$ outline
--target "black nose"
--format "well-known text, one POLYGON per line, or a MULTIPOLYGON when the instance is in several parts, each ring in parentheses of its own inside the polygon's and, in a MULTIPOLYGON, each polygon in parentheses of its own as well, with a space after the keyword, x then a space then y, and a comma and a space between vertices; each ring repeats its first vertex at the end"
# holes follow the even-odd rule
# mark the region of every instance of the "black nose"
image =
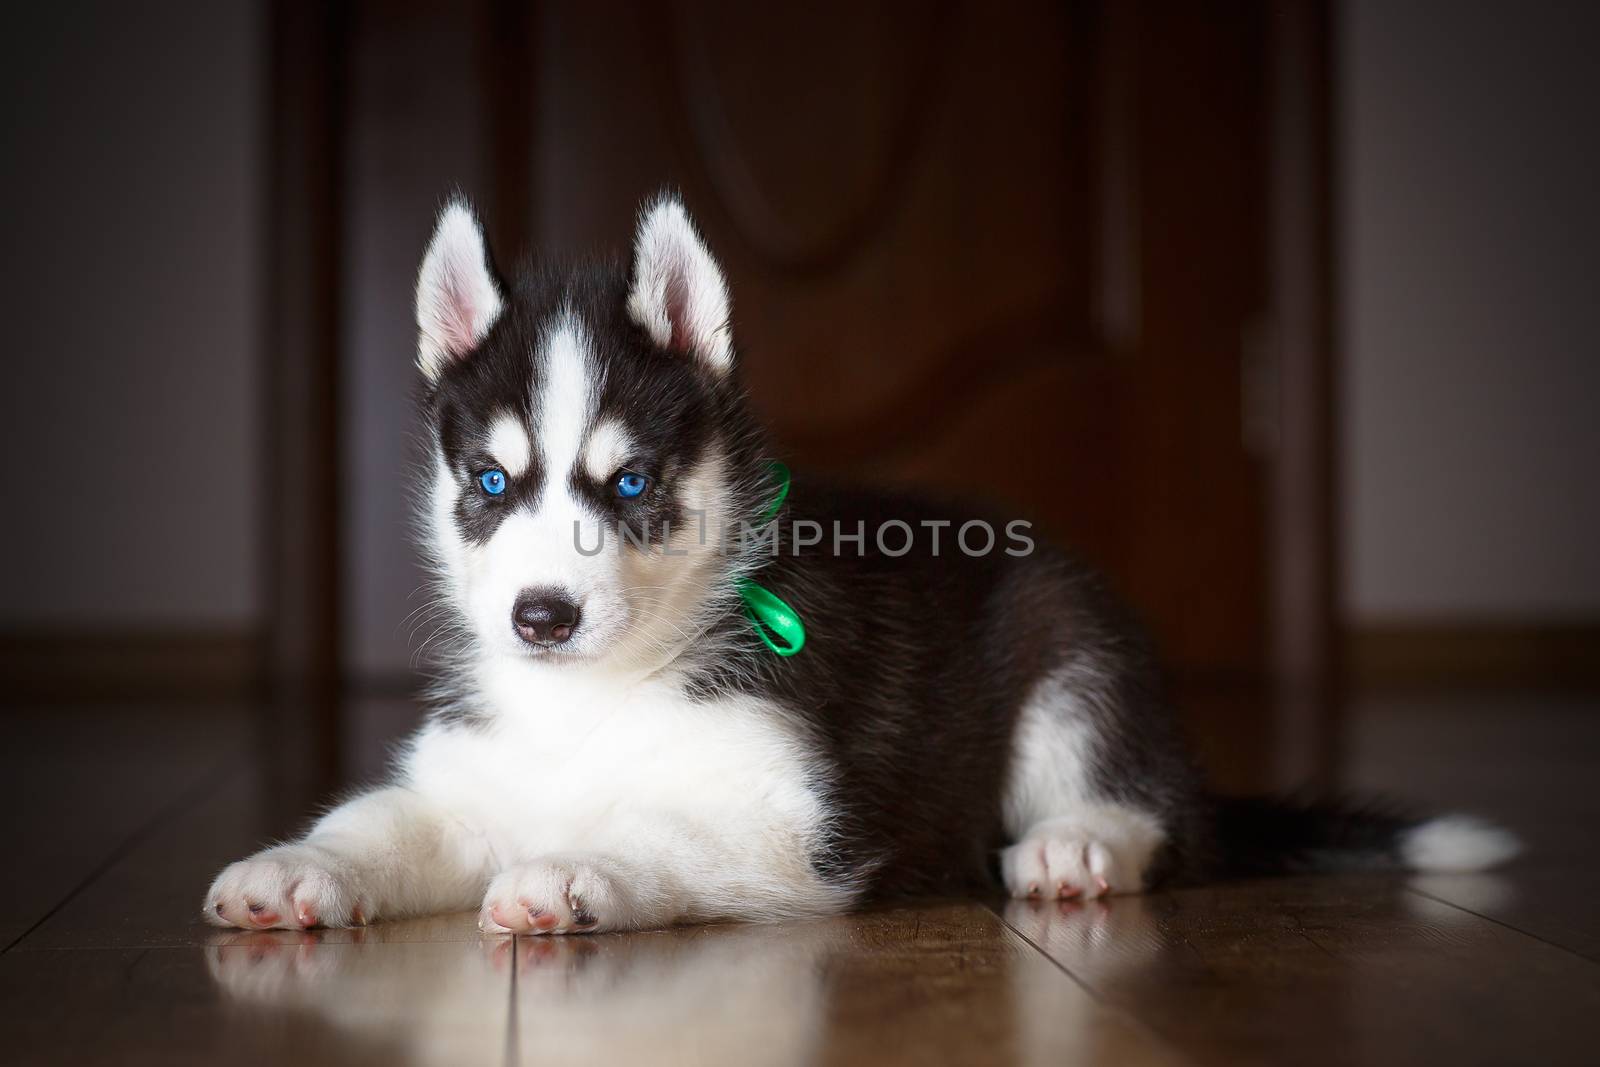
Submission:
POLYGON ((577 628, 579 617, 578 606, 559 594, 548 590, 524 590, 517 599, 511 612, 514 629, 523 640, 531 644, 542 646, 561 644, 569 640, 577 628))

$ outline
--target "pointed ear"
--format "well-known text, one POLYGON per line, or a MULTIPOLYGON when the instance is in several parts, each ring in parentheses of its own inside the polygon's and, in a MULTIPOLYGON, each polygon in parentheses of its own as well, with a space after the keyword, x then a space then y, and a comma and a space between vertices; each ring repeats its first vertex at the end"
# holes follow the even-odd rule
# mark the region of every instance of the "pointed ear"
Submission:
POLYGON ((442 210, 419 271, 416 290, 416 319, 419 331, 417 364, 430 381, 436 381, 450 361, 466 355, 482 340, 504 309, 501 289, 491 269, 480 223, 466 200, 454 197, 442 210))
POLYGON ((678 198, 665 194, 646 207, 641 215, 635 239, 630 292, 627 307, 629 315, 662 348, 694 355, 716 373, 725 373, 732 365, 732 349, 729 331, 730 299, 723 273, 700 237, 678 198))

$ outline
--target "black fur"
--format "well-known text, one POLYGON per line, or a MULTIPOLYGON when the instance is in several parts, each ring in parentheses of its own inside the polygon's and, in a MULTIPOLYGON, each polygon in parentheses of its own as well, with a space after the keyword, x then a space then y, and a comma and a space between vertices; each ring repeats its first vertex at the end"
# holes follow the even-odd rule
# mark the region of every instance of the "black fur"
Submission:
POLYGON ((1227 874, 1262 875, 1367 869, 1384 871, 1402 866, 1398 845, 1402 834, 1425 821, 1392 808, 1365 802, 1344 802, 1268 797, 1215 798, 1213 823, 1220 851, 1227 861, 1227 874))
POLYGON ((629 468, 652 479, 660 489, 634 502, 618 499, 608 479, 597 482, 578 470, 570 475, 575 496, 658 545, 667 529, 683 526, 686 518, 673 488, 673 475, 694 468, 715 434, 726 439, 742 411, 736 387, 681 356, 658 350, 624 312, 628 277, 616 263, 581 268, 524 270, 506 293, 506 310, 469 358, 454 360, 422 398, 423 417, 452 470, 459 474, 462 490, 456 506, 456 524, 469 543, 488 541, 504 514, 540 494, 545 476, 535 452, 529 471, 513 480, 501 497, 491 497, 477 489, 477 476, 493 464, 483 448, 493 421, 506 412, 522 419, 531 432, 537 424, 538 368, 532 356, 549 325, 567 311, 587 329, 602 378, 596 420, 617 416, 631 429, 640 447, 629 468))
MULTIPOLYGON (((1106 796, 1151 811, 1176 830, 1166 868, 1185 865, 1202 827, 1182 828, 1200 808, 1197 779, 1157 690, 1148 645, 1093 573, 1042 545, 1027 557, 995 552, 970 558, 954 546, 954 528, 945 530, 939 556, 922 521, 975 518, 973 511, 903 495, 825 487, 798 477, 779 522, 781 553, 760 572, 759 580, 791 603, 806 622, 808 637, 803 653, 783 660, 764 649, 741 615, 723 621, 739 642, 743 662, 712 661, 702 666, 701 683, 709 688, 747 688, 778 701, 810 729, 833 772, 832 798, 838 813, 836 851, 825 859, 851 870, 870 868, 877 893, 959 892, 993 885, 995 855, 1004 844, 999 810, 1017 714, 1041 677, 1079 662, 1106 678, 1094 706, 1104 744, 1093 763, 1106 796), (793 553, 793 524, 807 519, 869 530, 861 555, 849 544, 837 555, 829 543, 793 553), (918 535, 905 556, 882 552, 870 531, 891 520, 907 522, 918 535)), ((1007 523, 986 518, 998 531, 1007 523)))
MULTIPOLYGON (((1098 576, 1059 551, 1041 544, 1029 556, 1008 555, 1004 532, 994 552, 972 558, 954 546, 955 529, 968 517, 986 518, 1000 532, 1007 523, 948 502, 824 485, 799 472, 775 526, 780 553, 729 557, 727 584, 754 566, 759 581, 793 604, 805 621, 809 640, 801 655, 780 659, 763 646, 732 596, 679 666, 692 696, 750 692, 775 701, 813 739, 835 818, 830 842, 814 862, 839 879, 863 875, 872 894, 953 893, 992 888, 1003 838, 1000 808, 1018 714, 1042 677, 1068 670, 1079 680, 1081 703, 1095 719, 1094 783, 1103 797, 1155 815, 1169 835, 1149 874, 1152 882, 1324 867, 1393 864, 1399 835, 1415 821, 1343 808, 1210 799, 1181 738, 1147 637, 1098 576), (796 522, 866 529, 863 546, 794 548, 796 522), (917 534, 907 555, 882 552, 872 532, 888 520, 906 521, 917 534), (924 520, 951 520, 937 556, 924 520)), ((608 485, 574 472, 573 490, 598 513, 646 530, 658 545, 666 524, 684 521, 674 481, 715 450, 729 466, 740 515, 756 525, 771 496, 766 466, 774 454, 748 407, 736 374, 718 375, 688 355, 660 350, 625 313, 628 274, 611 263, 573 270, 523 271, 506 291, 506 310, 476 351, 450 365, 421 401, 434 442, 462 483, 454 520, 468 541, 486 541, 508 509, 536 495, 547 473, 534 466, 497 499, 477 491, 475 478, 490 461, 482 446, 493 419, 508 410, 536 426, 539 368, 531 356, 552 319, 568 309, 586 327, 603 371, 598 417, 619 417, 641 445, 628 467, 652 478, 656 488, 638 503, 619 501, 608 485)))

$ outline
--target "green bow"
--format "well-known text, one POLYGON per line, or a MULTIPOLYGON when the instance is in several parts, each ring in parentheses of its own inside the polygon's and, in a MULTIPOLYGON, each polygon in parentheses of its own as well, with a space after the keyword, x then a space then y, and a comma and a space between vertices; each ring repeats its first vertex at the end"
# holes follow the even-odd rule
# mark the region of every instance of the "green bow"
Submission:
MULTIPOLYGON (((749 578, 741 577, 737 582, 737 588, 756 633, 771 651, 782 657, 792 656, 802 649, 806 637, 805 627, 797 612, 785 601, 770 590, 749 578)), ((763 524, 769 522, 780 510, 789 492, 791 478, 789 469, 781 462, 773 461, 769 467, 779 483, 777 493, 759 521, 763 524)))

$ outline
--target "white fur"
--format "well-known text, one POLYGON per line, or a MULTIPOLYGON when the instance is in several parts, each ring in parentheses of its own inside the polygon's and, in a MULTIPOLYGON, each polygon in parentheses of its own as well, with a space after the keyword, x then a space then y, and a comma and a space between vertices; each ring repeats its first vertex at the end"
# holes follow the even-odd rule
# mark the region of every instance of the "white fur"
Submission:
POLYGON ((486 546, 463 545, 454 527, 453 509, 460 492, 476 492, 468 472, 436 469, 430 529, 448 589, 484 651, 520 658, 531 654, 511 627, 511 610, 524 589, 556 589, 579 606, 583 618, 573 638, 557 655, 570 659, 590 657, 608 648, 629 622, 624 580, 617 567, 615 536, 607 539, 605 552, 586 556, 577 546, 593 547, 602 538, 601 520, 574 497, 569 481, 595 401, 595 385, 585 329, 573 316, 564 314, 548 328, 532 358, 538 362, 540 387, 532 409, 536 412, 535 440, 545 476, 539 500, 505 517, 486 546))
POLYGON ((338 807, 318 821, 303 841, 271 848, 223 870, 209 891, 206 918, 221 925, 262 926, 360 925, 385 914, 420 914, 453 909, 462 894, 470 892, 489 859, 481 835, 463 834, 440 805, 408 788, 390 787, 367 792, 338 807))
POLYGON ((1041 682, 1022 709, 1013 739, 1013 758, 1001 809, 1008 838, 1018 842, 1001 853, 1001 872, 1009 893, 1016 897, 1038 896, 1091 899, 1109 893, 1140 892, 1148 865, 1167 834, 1154 816, 1098 796, 1091 778, 1091 750, 1094 726, 1083 693, 1093 690, 1093 678, 1071 667, 1041 682))
POLYGON ((713 452, 694 470, 683 473, 680 491, 690 523, 671 531, 671 554, 625 548, 616 532, 572 496, 569 475, 581 452, 594 453, 595 433, 584 443, 585 427, 592 419, 596 388, 584 326, 567 314, 548 332, 536 356, 544 373, 537 403, 537 446, 545 467, 545 483, 537 506, 506 516, 487 545, 473 547, 462 542, 454 522, 454 509, 462 492, 475 492, 470 472, 453 470, 437 459, 424 518, 426 538, 442 588, 468 623, 483 654, 521 660, 530 654, 509 625, 512 606, 523 588, 561 589, 581 608, 582 620, 574 636, 555 656, 597 669, 635 671, 657 666, 695 635, 695 613, 711 593, 719 562, 717 535, 727 520, 722 459, 713 452))
POLYGON ((508 413, 498 417, 491 426, 486 449, 508 476, 514 478, 527 471, 531 458, 531 445, 527 434, 520 420, 508 413))
POLYGON ((575 468, 585 429, 591 418, 596 399, 596 385, 587 331, 574 315, 567 313, 559 317, 542 344, 540 363, 542 385, 536 408, 538 415, 538 444, 547 474, 545 489, 547 502, 568 495, 568 476, 575 468))
POLYGON ((454 470, 448 466, 442 453, 435 452, 433 475, 421 503, 420 516, 427 561, 436 577, 436 584, 447 592, 460 605, 459 584, 454 577, 463 573, 465 566, 465 547, 454 525, 454 510, 457 498, 471 472, 454 470))
POLYGON ((679 201, 669 197, 660 199, 643 213, 636 232, 631 290, 627 306, 629 314, 660 346, 693 353, 715 372, 726 372, 732 365, 732 349, 729 335, 730 299, 725 278, 679 201))
POLYGON ((447 204, 440 216, 419 271, 416 287, 416 319, 419 331, 417 364, 429 380, 436 380, 450 360, 465 355, 480 342, 502 313, 503 301, 489 267, 486 248, 480 224, 465 200, 456 199, 447 204))
POLYGON ((1483 870, 1509 860, 1521 850, 1520 841, 1509 832, 1469 816, 1447 815, 1432 819, 1406 833, 1401 843, 1401 855, 1406 867, 1422 871, 1448 871, 1461 872, 1483 870))
POLYGON ((530 687, 537 663, 518 670, 508 663, 489 680, 495 702, 502 712, 492 739, 464 730, 424 737, 408 762, 408 771, 423 790, 449 794, 468 823, 487 826, 503 871, 514 872, 491 887, 484 906, 514 916, 518 899, 562 916, 568 910, 552 868, 565 872, 586 895, 586 905, 603 926, 649 926, 684 918, 751 917, 818 913, 842 906, 848 895, 819 881, 809 862, 826 816, 804 745, 775 709, 744 698, 694 705, 663 681, 630 682, 569 671, 530 687))
POLYGON ((594 930, 637 928, 716 918, 766 919, 833 912, 849 904, 851 890, 822 882, 810 862, 825 827, 825 807, 803 743, 776 709, 746 698, 691 703, 666 681, 631 682, 502 659, 486 679, 485 698, 498 712, 488 725, 429 725, 418 735, 403 761, 399 786, 360 796, 322 819, 304 841, 262 853, 225 870, 207 896, 207 917, 223 925, 299 926, 309 901, 313 919, 329 925, 480 907, 486 931, 543 933, 576 930, 570 896, 580 893, 594 930), (556 915, 561 925, 542 930, 532 920, 540 913, 556 915), (251 902, 266 908, 252 917, 251 902))
POLYGON ((588 475, 597 481, 607 479, 618 470, 634 451, 635 445, 625 427, 618 420, 608 419, 594 427, 585 443, 583 451, 583 466, 588 475))
POLYGON ((1088 713, 1066 676, 1060 675, 1042 679, 1020 712, 1012 743, 1012 762, 1002 808, 1005 828, 1010 839, 1017 840, 1036 822, 1091 804, 1089 757, 1094 728, 1088 713))
MULTIPOLYGON (((546 477, 539 498, 504 516, 485 545, 467 544, 456 529, 454 511, 472 477, 437 458, 425 519, 440 583, 471 635, 461 668, 474 687, 456 701, 473 722, 433 722, 413 738, 393 786, 356 797, 320 820, 305 838, 232 865, 214 883, 205 901, 209 920, 238 927, 337 924, 477 907, 486 932, 552 933, 658 926, 683 920, 811 915, 841 910, 856 888, 822 881, 813 864, 827 830, 823 788, 807 743, 780 708, 748 696, 692 701, 669 665, 694 632, 725 563, 698 523, 670 532, 671 554, 622 546, 614 534, 595 556, 577 551, 574 526, 599 522, 571 491, 571 473, 579 466, 598 391, 586 329, 569 313, 549 327, 539 345, 534 440, 504 418, 492 427, 490 449, 510 470, 520 442, 538 450, 546 477), (510 626, 512 605, 521 589, 554 587, 581 605, 582 620, 571 641, 552 654, 530 651, 510 626)), ((692 470, 679 472, 681 500, 713 530, 727 518, 725 460, 713 450, 692 470)))

